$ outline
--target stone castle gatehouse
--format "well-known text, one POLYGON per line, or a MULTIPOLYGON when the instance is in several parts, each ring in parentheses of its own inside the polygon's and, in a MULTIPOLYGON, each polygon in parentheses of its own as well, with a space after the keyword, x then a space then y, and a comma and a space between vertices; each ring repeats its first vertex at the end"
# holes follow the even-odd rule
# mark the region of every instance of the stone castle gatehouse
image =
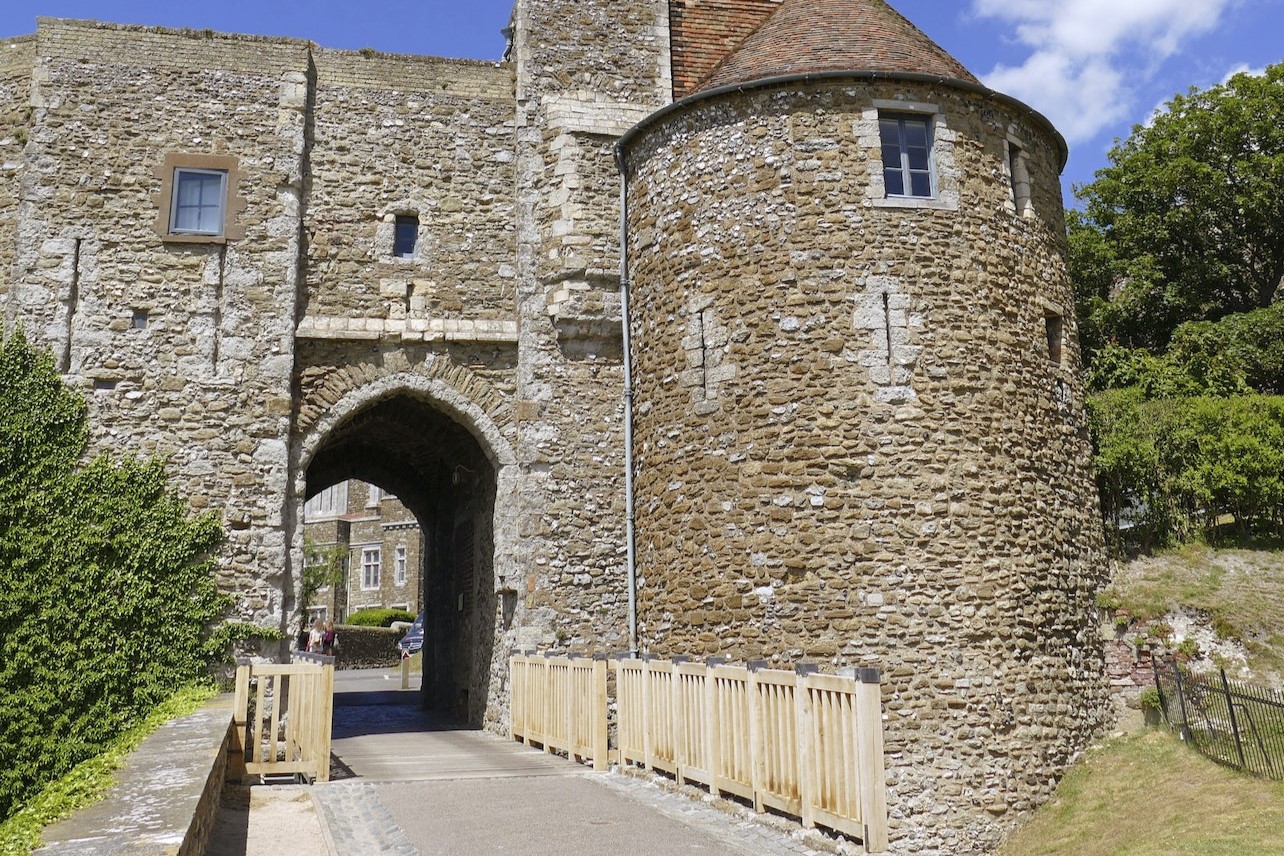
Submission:
POLYGON ((69 383, 86 392, 99 448, 163 456, 194 508, 216 510, 228 531, 220 582, 238 596, 239 618, 289 628, 296 620, 304 500, 349 478, 395 493, 422 525, 433 701, 480 725, 503 722, 507 655, 531 646, 879 666, 883 671, 893 845, 902 854, 989 852, 1017 813, 1040 803, 1098 723, 1104 688, 1093 597, 1102 565, 1058 180, 1066 146, 1044 117, 985 86, 881 0, 516 0, 507 59, 494 63, 328 50, 302 41, 40 19, 36 34, 0 44, 0 318, 52 351, 69 383))

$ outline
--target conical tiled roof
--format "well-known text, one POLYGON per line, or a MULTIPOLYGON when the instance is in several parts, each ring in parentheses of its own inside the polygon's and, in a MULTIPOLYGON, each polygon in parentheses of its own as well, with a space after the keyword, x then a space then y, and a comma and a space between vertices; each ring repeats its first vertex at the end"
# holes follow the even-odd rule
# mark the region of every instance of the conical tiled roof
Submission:
POLYGON ((698 87, 699 91, 791 74, 850 71, 928 74, 980 84, 965 67, 882 0, 787 0, 711 72, 698 87))

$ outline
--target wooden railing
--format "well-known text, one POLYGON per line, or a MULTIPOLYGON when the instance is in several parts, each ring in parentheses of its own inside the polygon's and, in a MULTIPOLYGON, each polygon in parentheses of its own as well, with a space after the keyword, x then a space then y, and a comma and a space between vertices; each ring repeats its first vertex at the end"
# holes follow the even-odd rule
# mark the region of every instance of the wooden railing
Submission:
POLYGON ((258 775, 301 774, 319 782, 329 781, 334 677, 333 658, 296 652, 290 664, 255 663, 244 659, 238 661, 233 713, 232 759, 228 777, 244 777, 258 775))
POLYGON ((510 659, 511 705, 509 738, 521 740, 527 745, 538 744, 547 752, 559 751, 581 761, 592 761, 595 769, 604 771, 608 763, 607 704, 607 662, 602 660, 517 656, 510 659))
MULTIPOLYGON (((879 672, 874 669, 853 670, 846 675, 822 675, 804 666, 792 672, 765 669, 761 663, 736 667, 721 663, 625 659, 613 661, 616 701, 616 760, 666 772, 683 781, 702 783, 714 794, 730 793, 752 802, 757 811, 770 808, 799 817, 805 826, 822 825, 861 840, 869 852, 883 852, 888 846, 887 814, 879 672)), ((602 746, 606 741, 606 680, 596 672, 575 684, 569 673, 575 668, 585 676, 603 662, 526 656, 511 660, 513 737, 564 751, 570 722, 592 722, 602 746)), ((594 761, 606 755, 595 748, 594 761)))

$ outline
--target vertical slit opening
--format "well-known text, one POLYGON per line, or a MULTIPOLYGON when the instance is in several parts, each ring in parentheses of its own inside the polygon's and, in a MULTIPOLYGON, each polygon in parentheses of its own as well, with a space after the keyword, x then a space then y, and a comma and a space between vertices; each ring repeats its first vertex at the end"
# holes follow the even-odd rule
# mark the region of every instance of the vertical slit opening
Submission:
POLYGON ((78 238, 74 240, 71 277, 69 288, 64 345, 60 369, 61 373, 66 374, 70 373, 71 367, 75 317, 78 309, 79 299, 80 273, 80 262, 82 239, 78 238))
POLYGON ((890 292, 883 292, 882 297, 884 319, 887 362, 889 366, 893 365, 893 351, 892 332, 890 310, 890 292))
POLYGON ((213 312, 213 328, 212 365, 216 371, 220 360, 220 347, 222 320, 222 309, 224 297, 226 250, 226 245, 219 245, 217 262, 218 266, 213 312))

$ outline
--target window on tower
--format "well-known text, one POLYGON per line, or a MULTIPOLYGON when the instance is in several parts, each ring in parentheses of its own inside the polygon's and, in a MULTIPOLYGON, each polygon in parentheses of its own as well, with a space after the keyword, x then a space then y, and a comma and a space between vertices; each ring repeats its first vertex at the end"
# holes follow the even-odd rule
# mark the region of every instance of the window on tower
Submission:
POLYGON ((879 123, 885 190, 888 197, 932 198, 935 194, 932 161, 932 130, 930 117, 914 115, 880 115, 879 123))

